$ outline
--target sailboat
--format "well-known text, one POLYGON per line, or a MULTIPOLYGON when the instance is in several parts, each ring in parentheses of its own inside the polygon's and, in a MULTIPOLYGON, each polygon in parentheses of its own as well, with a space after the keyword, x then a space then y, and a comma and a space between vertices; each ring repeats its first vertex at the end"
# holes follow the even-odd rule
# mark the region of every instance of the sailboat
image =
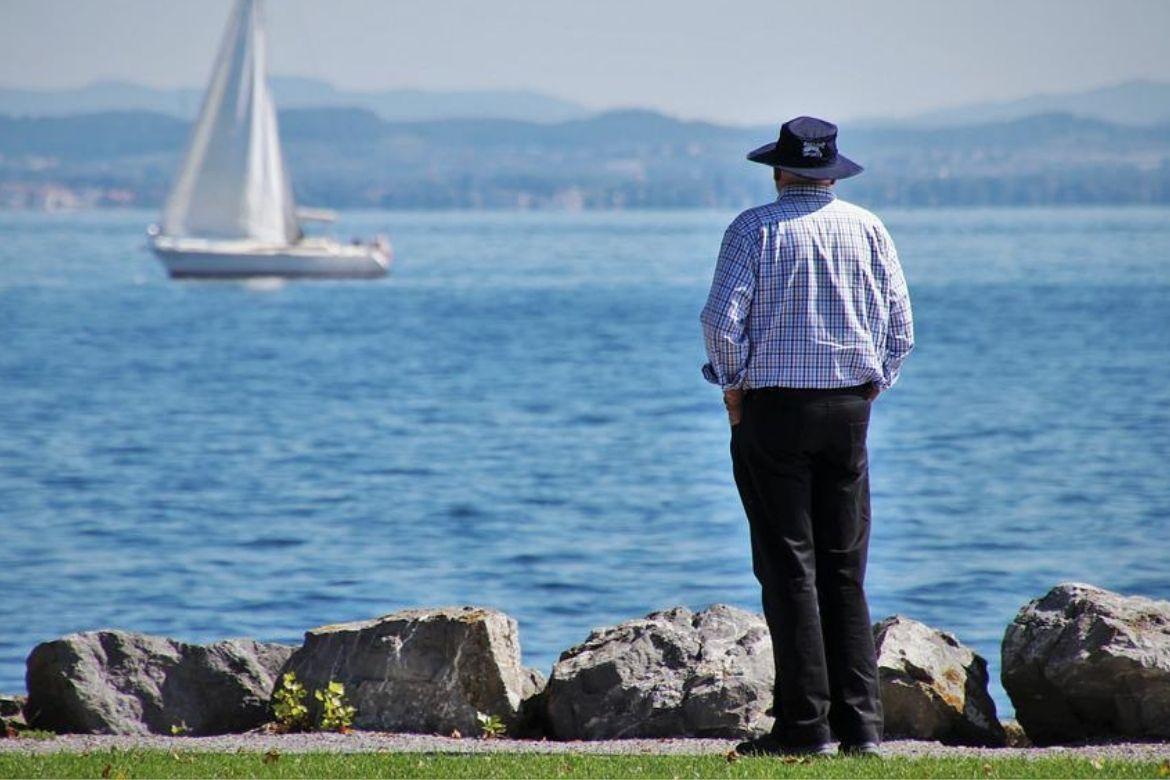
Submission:
POLYGON ((161 225, 147 229, 151 248, 172 277, 233 278, 264 276, 336 278, 371 278, 385 275, 391 263, 391 249, 385 237, 345 244, 328 237, 306 237, 301 222, 331 217, 320 210, 297 210, 281 146, 276 112, 266 74, 266 44, 260 0, 237 0, 226 28, 212 75, 177 177, 165 205, 161 225))

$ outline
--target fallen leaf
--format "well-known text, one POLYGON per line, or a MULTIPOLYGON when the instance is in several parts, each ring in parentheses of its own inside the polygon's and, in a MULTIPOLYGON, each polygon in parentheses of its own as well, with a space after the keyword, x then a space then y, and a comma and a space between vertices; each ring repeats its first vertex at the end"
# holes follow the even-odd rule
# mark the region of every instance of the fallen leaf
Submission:
POLYGON ((1090 761, 1090 765, 1096 770, 1101 770, 1104 766, 1104 762, 1099 758, 1095 758, 1090 761))
POLYGON ((739 760, 740 756, 741 755, 733 748, 725 754, 725 758, 728 763, 734 763, 739 760))
POLYGON ((1170 777, 1170 758, 1162 761, 1158 768, 1158 773, 1160 777, 1170 777))
POLYGON ((455 739, 461 739, 463 734, 457 729, 453 729, 449 736, 455 739))
POLYGON ((272 764, 276 762, 280 759, 281 755, 274 747, 265 753, 262 760, 264 764, 272 764))
POLYGON ((107 780, 111 777, 112 771, 112 765, 108 763, 102 768, 101 777, 107 780))

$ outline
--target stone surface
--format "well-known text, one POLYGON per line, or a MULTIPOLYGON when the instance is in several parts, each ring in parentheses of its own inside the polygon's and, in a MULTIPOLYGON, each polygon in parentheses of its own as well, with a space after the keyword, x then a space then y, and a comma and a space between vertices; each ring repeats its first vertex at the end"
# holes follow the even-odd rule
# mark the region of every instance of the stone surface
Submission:
POLYGON ((1001 746, 1006 745, 1006 734, 997 717, 995 705, 988 691, 989 678, 985 659, 961 644, 954 636, 896 614, 878 623, 874 628, 883 705, 886 737, 934 740, 954 745, 1001 746))
POLYGON ((27 702, 27 697, 18 695, 0 695, 0 717, 11 718, 22 716, 24 707, 27 702))
POLYGON ((727 605, 715 605, 696 614, 681 606, 594 631, 583 643, 563 652, 552 672, 543 700, 550 735, 562 739, 593 739, 676 736, 749 737, 771 729, 772 719, 764 714, 771 703, 775 671, 768 629, 762 617, 727 605))
POLYGON ((1170 739, 1170 602, 1125 596, 1089 585, 1066 583, 1024 606, 1007 629, 1002 643, 1002 682, 1015 707, 1018 720, 1031 740, 1038 745, 1093 739, 1142 738, 1170 739))
POLYGON ((29 695, 25 713, 31 727, 69 733, 136 734, 171 734, 171 727, 185 723, 190 735, 244 732, 269 718, 269 696, 276 674, 294 648, 245 640, 232 640, 206 645, 190 644, 162 637, 110 630, 74 634, 36 646, 28 658, 26 679, 29 695))
POLYGON ((1005 732, 1007 746, 1013 748, 1031 748, 1033 745, 1023 728, 1016 719, 1009 719, 1001 722, 1005 732))
POLYGON ((24 717, 24 708, 28 697, 16 695, 0 695, 0 740, 26 728, 27 723, 24 717))
MULTIPOLYGON (((545 681, 539 672, 522 667, 517 622, 500 611, 467 606, 404 610, 368 621, 326 626, 307 632, 303 646, 290 658, 283 671, 293 671, 309 691, 323 687, 333 680, 344 683, 348 701, 356 708, 354 728, 388 731, 450 734, 454 729, 469 737, 481 732, 476 713, 499 716, 512 735, 522 723, 522 702, 540 691, 545 681)), ((316 702, 309 698, 311 714, 316 719, 316 702)))

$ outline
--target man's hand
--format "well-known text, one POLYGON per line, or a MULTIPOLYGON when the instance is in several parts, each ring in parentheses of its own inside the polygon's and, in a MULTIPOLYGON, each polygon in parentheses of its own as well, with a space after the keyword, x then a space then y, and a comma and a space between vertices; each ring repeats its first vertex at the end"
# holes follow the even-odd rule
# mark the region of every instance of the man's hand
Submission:
POLYGON ((739 424, 742 416, 743 390, 739 389, 729 389, 724 391, 723 396, 724 404, 727 411, 730 425, 733 427, 739 424))

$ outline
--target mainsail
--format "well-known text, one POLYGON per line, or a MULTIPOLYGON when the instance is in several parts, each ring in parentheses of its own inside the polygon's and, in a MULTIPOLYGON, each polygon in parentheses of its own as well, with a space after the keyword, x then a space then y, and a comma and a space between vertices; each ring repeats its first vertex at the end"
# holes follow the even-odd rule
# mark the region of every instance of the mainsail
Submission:
POLYGON ((276 113, 266 77, 266 45, 259 0, 237 0, 219 51, 212 76, 176 182, 167 201, 163 217, 163 232, 170 236, 221 239, 251 239, 265 243, 292 244, 302 237, 279 137, 276 113))

